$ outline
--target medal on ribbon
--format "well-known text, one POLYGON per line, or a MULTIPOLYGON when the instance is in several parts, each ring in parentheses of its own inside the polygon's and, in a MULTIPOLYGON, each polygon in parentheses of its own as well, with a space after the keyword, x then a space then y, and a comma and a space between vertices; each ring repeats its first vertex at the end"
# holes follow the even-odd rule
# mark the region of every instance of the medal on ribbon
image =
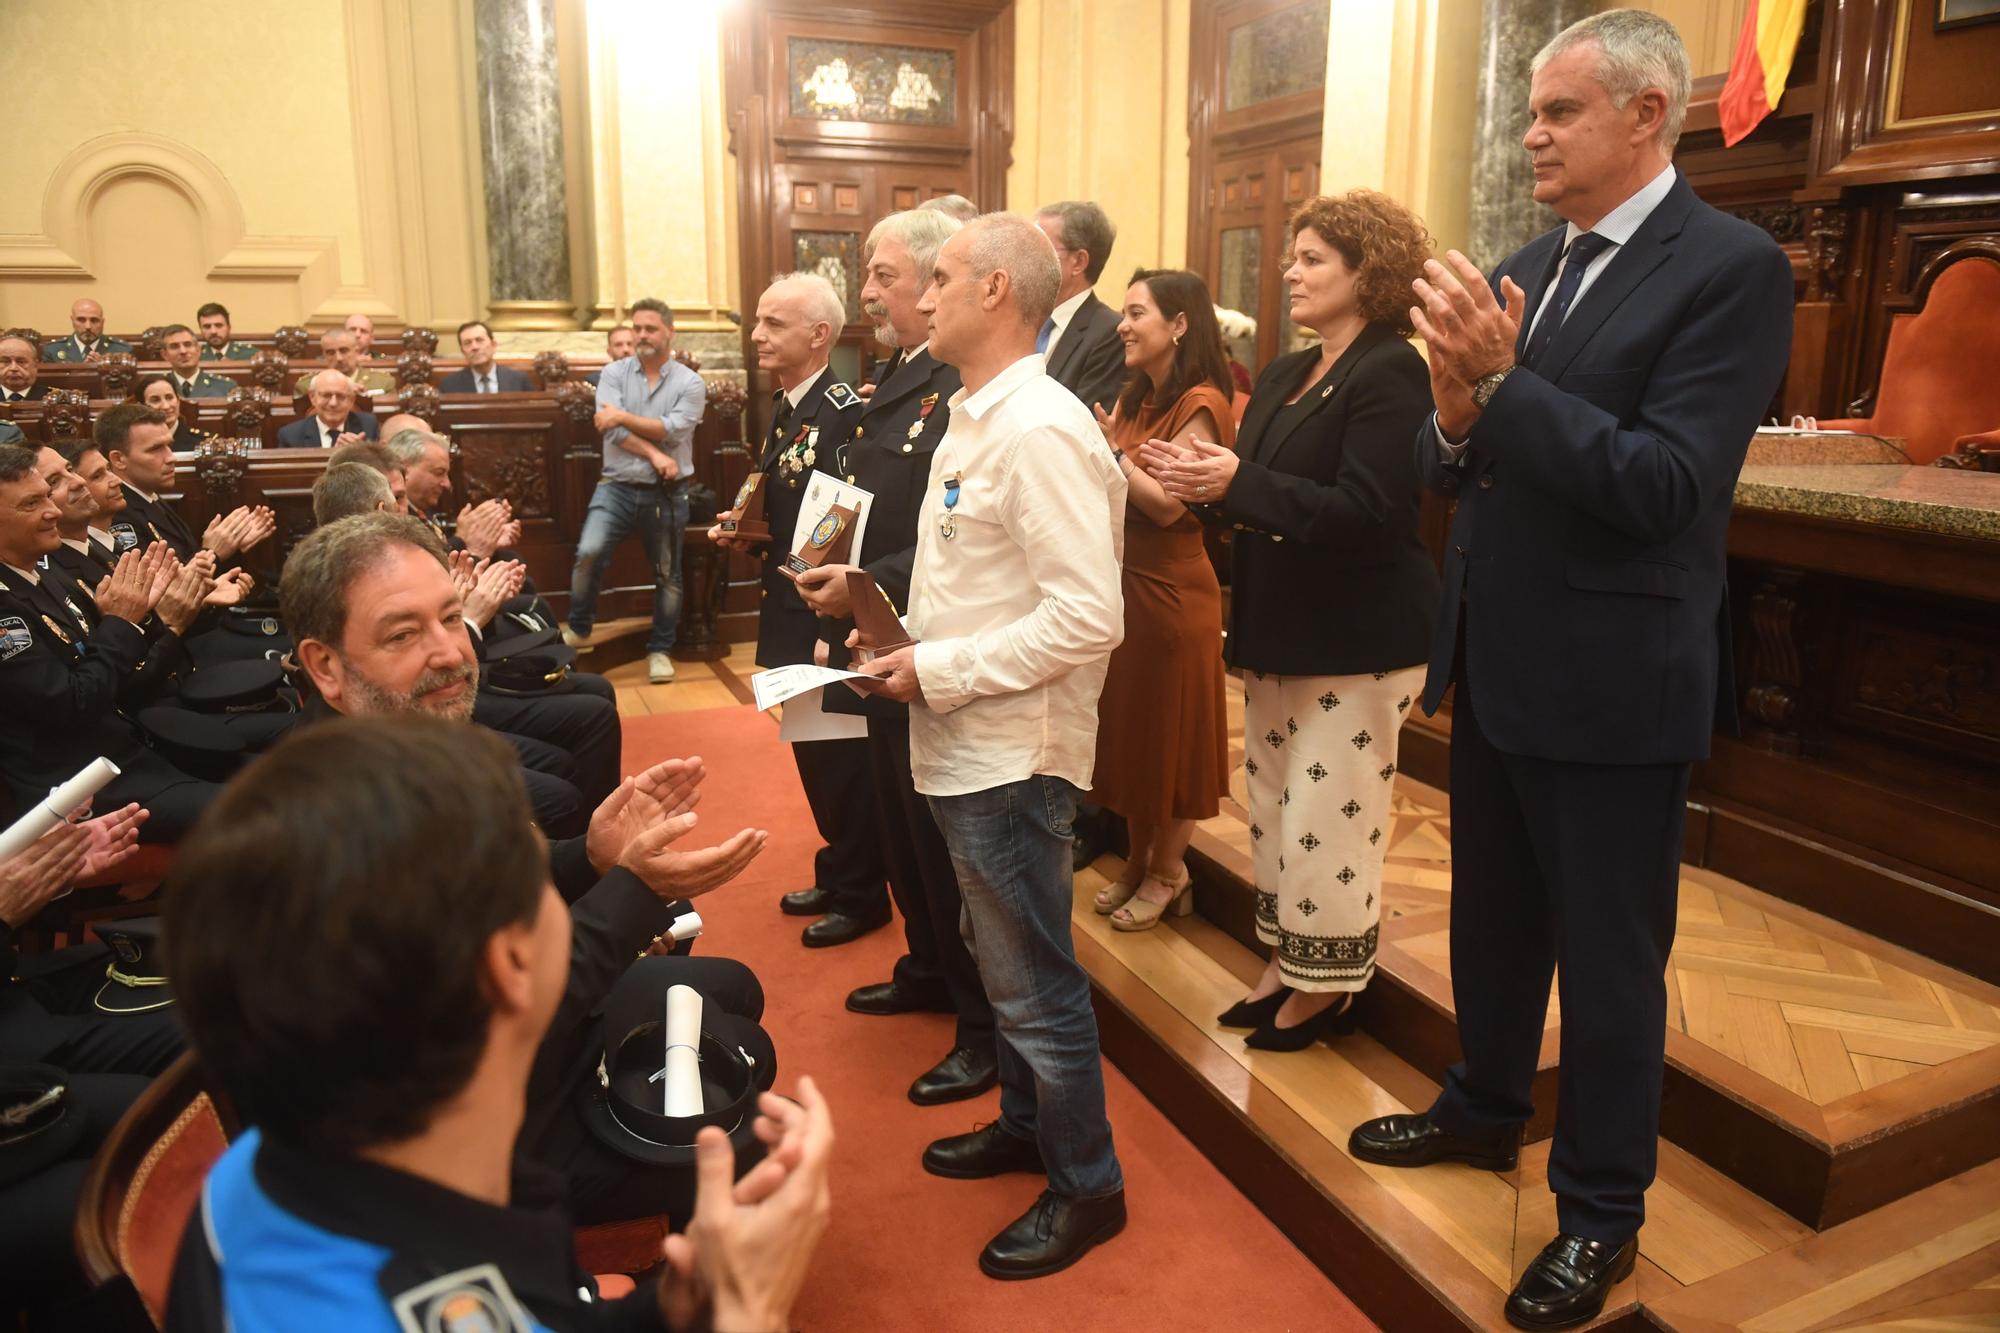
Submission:
POLYGON ((947 541, 953 539, 955 532, 955 508, 960 496, 962 481, 962 473, 955 473, 944 481, 945 488, 943 501, 945 512, 941 515, 939 524, 941 537, 947 541))

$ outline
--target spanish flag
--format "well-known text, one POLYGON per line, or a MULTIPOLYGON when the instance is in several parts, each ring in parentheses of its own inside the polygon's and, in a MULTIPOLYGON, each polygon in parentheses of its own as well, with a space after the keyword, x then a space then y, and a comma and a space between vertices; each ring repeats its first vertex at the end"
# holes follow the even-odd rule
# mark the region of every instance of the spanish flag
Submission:
POLYGON ((1808 0, 1750 0, 1739 40, 1725 84, 1717 104, 1725 146, 1732 146, 1745 137, 1775 108, 1781 98, 1801 36, 1808 0))

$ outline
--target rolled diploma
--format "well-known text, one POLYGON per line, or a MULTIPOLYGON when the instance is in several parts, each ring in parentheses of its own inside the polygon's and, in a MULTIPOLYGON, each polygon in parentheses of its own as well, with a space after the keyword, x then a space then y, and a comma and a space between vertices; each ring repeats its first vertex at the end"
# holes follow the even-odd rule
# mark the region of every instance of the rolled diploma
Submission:
POLYGON ((668 935, 674 942, 678 943, 700 935, 703 929, 702 919, 697 912, 690 911, 676 919, 669 928, 668 935))
POLYGON ((698 1054, 703 1002, 699 992, 685 985, 673 985, 667 990, 665 1016, 666 1048, 664 1068, 664 1113, 670 1116, 700 1115, 704 1108, 698 1054))
POLYGON ((31 809, 0 835, 0 861, 15 856, 67 819, 68 813, 86 802, 121 773, 120 769, 108 759, 100 757, 68 781, 53 789, 43 801, 31 809))

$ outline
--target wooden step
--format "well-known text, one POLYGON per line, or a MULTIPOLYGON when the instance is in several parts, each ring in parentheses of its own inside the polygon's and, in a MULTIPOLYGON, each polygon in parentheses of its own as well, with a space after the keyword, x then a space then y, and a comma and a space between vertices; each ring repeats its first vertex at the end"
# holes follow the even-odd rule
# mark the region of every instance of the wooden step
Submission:
MULTIPOLYGON (((1678 933, 1668 976, 1669 1023, 1661 1134, 1816 1229, 1837 1224, 2000 1155, 2000 988, 1710 871, 1683 865, 1678 933)), ((1397 775, 1396 822, 1389 835, 1377 977, 1363 999, 1363 1027, 1396 1054, 1435 1080, 1459 1054, 1449 960, 1450 841, 1447 797, 1403 772, 1397 775)), ((1237 941, 1255 950, 1252 874, 1241 768, 1241 720, 1231 682, 1232 793, 1218 816, 1199 825, 1190 851, 1199 913, 1237 941)), ((1531 1141, 1552 1132, 1561 1018, 1552 995, 1536 1084, 1531 1141)))
MULTIPOLYGON (((1094 869, 1079 874, 1074 918, 1077 952, 1092 978, 1105 1053, 1316 1263, 1385 1329, 1505 1329, 1501 1308, 1514 1280, 1554 1231, 1554 1201, 1546 1186, 1547 1143, 1531 1145, 1517 1170, 1503 1175, 1450 1164, 1410 1172, 1359 1162, 1346 1153, 1347 1134, 1362 1119, 1427 1105, 1437 1085, 1371 1036, 1360 1035, 1298 1053, 1251 1052, 1242 1033, 1219 1029, 1213 1017, 1240 997, 1262 966, 1256 955, 1198 916, 1138 934, 1117 934, 1088 904, 1104 876, 1094 869)), ((2000 1245, 2000 1164, 1988 1164, 1821 1235, 1665 1139, 1635 1275, 1616 1290, 1596 1328, 1736 1328, 1732 1308, 1769 1315, 1742 1328, 1834 1327, 1842 1311, 1882 1308, 1980 1312, 1994 1309, 2000 1245)))

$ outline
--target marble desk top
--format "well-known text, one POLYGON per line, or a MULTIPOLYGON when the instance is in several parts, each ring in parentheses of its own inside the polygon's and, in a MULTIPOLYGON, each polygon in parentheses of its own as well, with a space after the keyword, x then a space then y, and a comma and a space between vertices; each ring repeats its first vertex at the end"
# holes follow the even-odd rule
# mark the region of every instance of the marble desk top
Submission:
POLYGON ((1755 464, 1744 467, 1737 483, 1734 503, 1740 508, 1780 511, 1853 522, 1917 529, 1945 535, 2000 542, 2000 474, 1898 464, 1755 464))

